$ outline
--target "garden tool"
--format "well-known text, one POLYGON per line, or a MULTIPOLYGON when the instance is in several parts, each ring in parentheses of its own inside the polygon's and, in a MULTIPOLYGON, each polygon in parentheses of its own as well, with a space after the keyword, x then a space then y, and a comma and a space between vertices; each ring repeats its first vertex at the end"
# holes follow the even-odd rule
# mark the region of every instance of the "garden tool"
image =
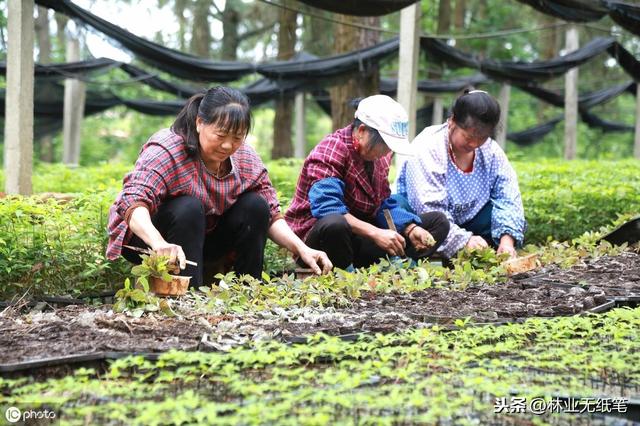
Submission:
MULTIPOLYGON (((397 232, 397 229, 394 222, 393 221, 390 211, 388 209, 384 209, 383 212, 386 221, 389 229, 394 230, 392 231, 397 232)), ((403 257, 397 256, 393 256, 389 259, 392 263, 399 262, 411 261, 412 259, 407 258, 406 255, 403 257)))

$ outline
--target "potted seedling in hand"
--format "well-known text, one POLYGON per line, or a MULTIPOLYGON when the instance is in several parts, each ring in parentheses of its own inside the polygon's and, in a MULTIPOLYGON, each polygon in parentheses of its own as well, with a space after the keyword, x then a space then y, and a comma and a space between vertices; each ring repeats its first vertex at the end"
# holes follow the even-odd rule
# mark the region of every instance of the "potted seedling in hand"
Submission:
POLYGON ((191 277, 176 275, 180 270, 177 264, 170 262, 168 256, 153 253, 141 255, 142 261, 140 265, 137 265, 132 268, 132 273, 138 277, 138 281, 143 287, 148 288, 155 294, 163 296, 175 296, 184 295, 188 289, 189 283, 191 277))

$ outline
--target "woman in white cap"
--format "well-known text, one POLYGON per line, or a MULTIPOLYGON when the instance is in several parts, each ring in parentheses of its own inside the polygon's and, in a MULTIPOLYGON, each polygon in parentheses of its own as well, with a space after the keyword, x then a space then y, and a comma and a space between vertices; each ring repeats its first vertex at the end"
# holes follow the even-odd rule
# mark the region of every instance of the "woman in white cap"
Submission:
POLYGON ((507 253, 512 257, 516 256, 515 248, 523 243, 526 224, 517 178, 505 154, 496 141, 491 138, 499 122, 500 110, 498 102, 486 92, 478 90, 467 91, 454 102, 451 115, 446 123, 426 128, 414 139, 412 146, 419 155, 408 159, 399 169, 398 183, 398 193, 407 199, 412 210, 418 213, 437 210, 446 214, 450 222, 449 236, 439 249, 446 259, 455 256, 458 251, 464 248, 475 249, 491 246, 497 249, 497 253, 507 253))
POLYGON ((412 152, 407 136, 408 130, 408 117, 402 106, 386 95, 374 95, 364 99, 358 104, 354 122, 324 138, 311 152, 304 162, 293 200, 285 216, 286 221, 298 236, 309 246, 326 252, 334 266, 344 269, 371 265, 385 256, 409 256, 414 259, 426 257, 433 253, 448 235, 449 223, 445 215, 439 212, 425 212, 419 216, 402 208, 398 199, 391 197, 388 176, 393 152, 408 155, 412 152), (389 209, 396 230, 389 229, 383 211, 389 209), (429 234, 433 236, 434 242, 430 241, 429 234))

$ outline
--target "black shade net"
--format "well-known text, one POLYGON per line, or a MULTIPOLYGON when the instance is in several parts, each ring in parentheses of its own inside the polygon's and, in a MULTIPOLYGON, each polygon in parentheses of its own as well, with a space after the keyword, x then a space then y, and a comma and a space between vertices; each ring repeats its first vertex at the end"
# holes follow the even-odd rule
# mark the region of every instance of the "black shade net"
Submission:
POLYGON ((540 141, 548 134, 553 131, 558 123, 564 119, 560 116, 534 127, 516 132, 508 132, 506 136, 507 139, 521 146, 527 146, 532 145, 540 141))
POLYGON ((608 8, 610 17, 617 23, 627 30, 636 35, 640 35, 640 5, 636 4, 634 5, 618 1, 604 0, 603 3, 608 8))
POLYGON ((418 0, 367 0, 366 2, 361 0, 298 0, 301 2, 320 9, 337 13, 356 16, 379 16, 389 14, 400 10, 416 2, 418 0))
POLYGON ((464 67, 476 69, 495 80, 507 82, 514 84, 527 84, 533 81, 540 82, 559 77, 565 74, 570 69, 583 64, 601 53, 606 52, 621 62, 623 68, 634 80, 640 80, 640 62, 633 57, 627 50, 612 38, 595 38, 580 48, 564 56, 554 58, 547 61, 528 62, 512 61, 497 61, 489 59, 481 59, 453 47, 438 39, 426 37, 421 37, 421 46, 429 58, 435 59, 455 67, 464 67))
POLYGON ((248 63, 225 61, 214 61, 201 58, 168 48, 135 35, 79 7, 69 0, 36 0, 37 4, 54 10, 92 27, 117 41, 124 47, 132 52, 141 60, 146 63, 171 74, 182 78, 199 81, 218 82, 227 82, 237 80, 243 76, 254 72, 254 66, 248 63))
POLYGON ((607 15, 608 10, 600 1, 584 0, 517 0, 523 3, 527 4, 542 13, 560 18, 566 21, 577 22, 585 22, 596 21, 607 15))

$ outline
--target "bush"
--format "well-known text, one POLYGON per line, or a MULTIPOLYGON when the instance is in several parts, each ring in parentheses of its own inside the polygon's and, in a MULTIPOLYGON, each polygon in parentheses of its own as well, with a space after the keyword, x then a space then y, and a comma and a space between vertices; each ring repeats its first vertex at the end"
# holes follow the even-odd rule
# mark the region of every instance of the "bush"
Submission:
POLYGON ((609 225, 621 215, 640 214, 640 163, 636 160, 612 161, 575 161, 547 160, 534 162, 515 162, 514 167, 518 174, 525 212, 529 227, 526 236, 527 242, 536 244, 545 242, 550 237, 561 241, 575 238, 588 231, 596 230, 602 226, 609 225))
POLYGON ((123 262, 109 262, 104 257, 107 239, 106 220, 112 197, 111 192, 81 194, 69 203, 63 204, 53 199, 42 202, 36 197, 7 197, 0 200, 0 273, 2 283, 0 287, 0 300, 28 292, 32 294, 69 294, 73 296, 114 288, 114 284, 122 283, 124 275, 130 268, 123 262))

